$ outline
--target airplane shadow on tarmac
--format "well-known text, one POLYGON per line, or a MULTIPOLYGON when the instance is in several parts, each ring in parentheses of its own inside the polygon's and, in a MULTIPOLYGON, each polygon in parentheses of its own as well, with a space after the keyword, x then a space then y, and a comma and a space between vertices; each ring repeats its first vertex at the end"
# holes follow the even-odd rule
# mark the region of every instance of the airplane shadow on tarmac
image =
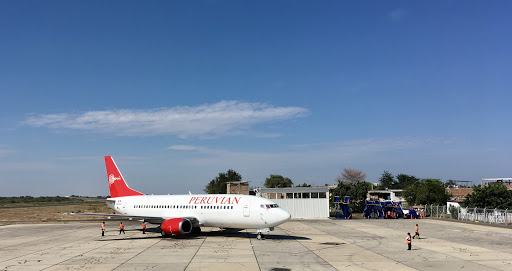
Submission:
MULTIPOLYGON (((256 233, 243 232, 242 233, 243 229, 225 229, 225 230, 205 232, 201 233, 200 236, 215 236, 226 237, 241 238, 256 239, 257 235, 256 233)), ((281 240, 312 240, 309 238, 300 236, 286 235, 273 234, 263 233, 264 239, 281 240)))
MULTIPOLYGON (((199 239, 205 237, 224 237, 241 238, 256 239, 257 235, 256 233, 243 232, 244 229, 223 229, 223 230, 204 232, 197 234, 187 234, 162 237, 163 236, 153 236, 143 235, 141 230, 126 230, 126 232, 130 232, 137 231, 141 233, 141 236, 133 236, 127 237, 120 235, 115 238, 108 238, 97 240, 100 241, 131 240, 164 238, 177 239, 199 239)), ((312 240, 306 237, 289 235, 267 234, 264 233, 264 239, 275 240, 312 240)), ((152 228, 150 229, 146 229, 146 233, 160 233, 160 228, 152 228)))
POLYGON ((119 237, 114 238, 110 238, 100 239, 96 241, 115 241, 130 240, 134 240, 151 239, 160 239, 163 237, 159 236, 148 236, 126 237, 122 238, 124 237, 121 235, 119 235, 119 237))

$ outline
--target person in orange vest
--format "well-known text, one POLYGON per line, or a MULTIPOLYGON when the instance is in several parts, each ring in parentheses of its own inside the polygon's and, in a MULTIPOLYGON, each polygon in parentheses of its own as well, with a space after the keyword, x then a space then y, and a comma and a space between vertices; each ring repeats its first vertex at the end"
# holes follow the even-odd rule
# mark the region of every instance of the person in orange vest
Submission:
POLYGON ((142 226, 143 234, 146 234, 146 231, 145 233, 146 229, 146 225, 144 220, 142 223, 142 226))
POLYGON ((101 227, 102 232, 102 236, 104 236, 105 232, 105 222, 102 222, 101 227))
POLYGON ((123 234, 125 234, 124 227, 123 223, 121 221, 120 223, 120 229, 119 233, 120 235, 122 231, 123 234))
POLYGON ((411 237, 410 233, 407 233, 406 241, 408 245, 408 250, 411 250, 411 237))
POLYGON ((391 213, 388 209, 386 218, 390 218, 391 217, 391 213))
POLYGON ((415 235, 413 237, 414 240, 417 235, 419 240, 420 238, 419 229, 418 224, 416 224, 415 229, 415 235))

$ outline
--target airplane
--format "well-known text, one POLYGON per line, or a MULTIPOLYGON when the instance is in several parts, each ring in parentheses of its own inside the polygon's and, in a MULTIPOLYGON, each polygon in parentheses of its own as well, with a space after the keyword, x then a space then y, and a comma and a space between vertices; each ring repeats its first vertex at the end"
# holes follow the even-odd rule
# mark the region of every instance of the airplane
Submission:
MULTIPOLYGON (((107 205, 121 214, 102 214, 100 215, 140 219, 153 224, 159 224, 162 236, 185 234, 193 233, 197 234, 201 232, 201 227, 211 227, 243 229, 257 229, 257 239, 261 240, 264 232, 273 231, 275 227, 289 220, 291 216, 287 211, 281 208, 275 203, 268 199, 250 195, 229 194, 175 195, 146 195, 128 187, 112 156, 105 156, 105 161, 111 198, 107 198, 107 205)), ((99 214, 86 214, 90 216, 99 214)))

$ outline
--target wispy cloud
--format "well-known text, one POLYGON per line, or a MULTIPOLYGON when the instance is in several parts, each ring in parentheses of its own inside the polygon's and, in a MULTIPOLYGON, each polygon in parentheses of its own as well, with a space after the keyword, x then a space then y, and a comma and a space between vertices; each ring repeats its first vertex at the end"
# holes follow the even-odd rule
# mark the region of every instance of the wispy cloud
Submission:
MULTIPOLYGON (((191 152, 178 160, 179 167, 190 169, 202 168, 217 172, 231 168, 236 170, 242 174, 246 180, 255 181, 252 185, 256 185, 270 174, 281 174, 291 178, 297 183, 308 182, 316 180, 317 184, 332 183, 343 168, 359 168, 369 175, 367 180, 377 180, 384 170, 389 170, 395 174, 404 173, 423 176, 422 174, 435 174, 437 170, 432 170, 426 173, 422 171, 421 165, 433 157, 417 155, 427 149, 439 154, 445 154, 447 149, 453 149, 455 139, 447 141, 443 138, 425 137, 400 137, 398 138, 374 138, 312 144, 292 145, 278 151, 255 151, 233 150, 218 148, 212 148, 195 145, 175 145, 167 148, 176 152, 191 152)), ((171 156, 173 157, 182 155, 177 153, 171 156)))
POLYGON ((403 150, 408 150, 436 145, 450 144, 441 138, 407 137, 401 138, 379 139, 374 138, 348 141, 320 143, 316 144, 290 145, 288 151, 272 152, 254 152, 234 151, 222 149, 214 149, 200 146, 188 145, 174 145, 166 148, 170 150, 193 151, 201 154, 194 158, 189 158, 189 162, 196 165, 202 163, 209 164, 217 162, 224 163, 229 160, 233 163, 243 163, 243 161, 248 161, 253 165, 262 163, 270 165, 283 162, 284 161, 288 164, 298 165, 315 163, 319 161, 354 161, 368 158, 378 154, 386 153, 403 150))
POLYGON ((0 158, 2 157, 6 157, 15 153, 16 153, 16 151, 4 145, 0 145, 0 158))
POLYGON ((206 148, 198 146, 188 145, 171 145, 173 146, 169 146, 167 149, 171 150, 188 151, 202 151, 207 150, 206 148))
POLYGON ((27 117, 23 124, 35 127, 47 127, 57 129, 67 129, 87 131, 98 133, 105 133, 122 136, 149 136, 166 134, 175 135, 182 138, 195 137, 216 137, 231 134, 240 134, 254 125, 264 123, 302 117, 308 114, 309 110, 299 107, 278 107, 262 103, 251 103, 236 101, 223 101, 213 104, 207 104, 194 107, 184 106, 142 110, 121 109, 117 110, 93 111, 77 114, 66 113, 56 114, 44 114, 27 117))
MULTIPOLYGON (((55 158, 58 160, 88 160, 95 161, 102 160, 105 154, 100 154, 102 155, 92 156, 76 156, 60 157, 55 158)), ((143 156, 123 155, 116 155, 116 161, 117 159, 130 160, 143 160, 147 158, 143 156)))
POLYGON ((311 144, 293 145, 290 146, 291 149, 299 150, 329 150, 329 152, 349 154, 350 155, 371 153, 396 150, 407 149, 432 143, 436 143, 442 139, 440 139, 429 137, 404 137, 400 138, 372 138, 346 141, 311 144))
POLYGON ((399 137, 397 138, 373 138, 312 144, 292 145, 278 151, 269 150, 249 151, 245 150, 205 147, 197 145, 172 145, 168 149, 174 152, 170 157, 183 157, 175 161, 177 167, 189 170, 199 168, 213 172, 220 172, 230 168, 236 170, 244 176, 244 180, 252 181, 252 186, 258 186, 270 174, 279 174, 289 177, 296 183, 301 183, 305 182, 318 184, 333 183, 343 168, 355 168, 363 170, 367 175, 367 180, 372 181, 378 180, 384 169, 396 174, 401 173, 411 174, 419 177, 442 176, 441 170, 442 162, 437 165, 440 169, 424 168, 424 164, 446 154, 447 150, 456 149, 457 139, 447 140, 441 137, 399 137), (185 155, 177 152, 190 152, 185 155), (424 150, 429 150, 426 155, 424 150))
POLYGON ((400 21, 403 17, 407 15, 409 13, 405 10, 400 8, 398 9, 396 9, 391 12, 390 11, 389 17, 394 21, 400 21))

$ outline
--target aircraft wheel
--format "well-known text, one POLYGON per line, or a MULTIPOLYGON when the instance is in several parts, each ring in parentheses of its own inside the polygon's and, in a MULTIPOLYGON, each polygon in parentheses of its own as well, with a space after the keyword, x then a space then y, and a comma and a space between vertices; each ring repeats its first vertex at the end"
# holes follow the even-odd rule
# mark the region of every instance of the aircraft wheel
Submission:
POLYGON ((161 236, 164 237, 168 236, 167 235, 162 229, 161 234, 161 236))
POLYGON ((262 235, 263 234, 259 233, 257 235, 257 240, 261 240, 262 239, 262 235))

